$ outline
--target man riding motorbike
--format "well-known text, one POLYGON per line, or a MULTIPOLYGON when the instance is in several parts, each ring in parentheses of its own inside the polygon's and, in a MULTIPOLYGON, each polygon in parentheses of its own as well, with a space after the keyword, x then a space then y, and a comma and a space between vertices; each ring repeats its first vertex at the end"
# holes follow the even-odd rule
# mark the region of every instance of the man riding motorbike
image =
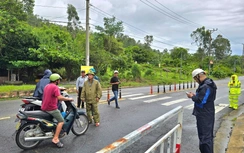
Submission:
POLYGON ((60 93, 59 87, 57 86, 62 78, 61 77, 59 74, 55 73, 50 76, 50 82, 44 89, 43 96, 43 100, 41 108, 42 110, 47 112, 53 116, 58 122, 58 124, 56 128, 55 134, 52 140, 53 143, 57 145, 56 146, 60 148, 64 146, 63 145, 60 141, 59 139, 59 135, 62 129, 63 123, 64 125, 64 120, 57 106, 58 100, 61 101, 73 101, 73 99, 71 98, 63 97, 60 93))

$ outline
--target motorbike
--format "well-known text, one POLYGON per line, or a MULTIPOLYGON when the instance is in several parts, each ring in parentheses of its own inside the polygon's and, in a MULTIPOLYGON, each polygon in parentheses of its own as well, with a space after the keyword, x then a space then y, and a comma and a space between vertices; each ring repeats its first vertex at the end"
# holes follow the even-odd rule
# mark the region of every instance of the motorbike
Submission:
MULTIPOLYGON (((41 110, 41 108, 42 100, 38 97, 27 97, 23 99, 22 100, 23 104, 19 105, 22 107, 18 110, 26 111, 41 110)), ((59 87, 61 95, 65 97, 69 97, 68 93, 66 92, 66 88, 62 87, 59 87)), ((67 107, 66 106, 64 103, 65 102, 60 102, 62 107, 61 106, 61 110, 64 110, 62 111, 66 110, 67 107)))
MULTIPOLYGON (((51 115, 44 111, 39 110, 29 111, 22 111, 20 110, 16 116, 17 117, 16 121, 18 122, 16 126, 16 133, 15 137, 16 143, 20 148, 25 150, 28 149, 34 148, 44 140, 53 138, 55 131, 56 127, 58 123, 51 115)), ((72 130, 72 133, 78 136, 83 135, 87 130, 89 126, 88 118, 87 118, 86 114, 82 110, 78 110, 73 102, 69 102, 69 109, 64 117, 64 124, 62 130, 62 131, 66 132, 67 136, 72 130)))

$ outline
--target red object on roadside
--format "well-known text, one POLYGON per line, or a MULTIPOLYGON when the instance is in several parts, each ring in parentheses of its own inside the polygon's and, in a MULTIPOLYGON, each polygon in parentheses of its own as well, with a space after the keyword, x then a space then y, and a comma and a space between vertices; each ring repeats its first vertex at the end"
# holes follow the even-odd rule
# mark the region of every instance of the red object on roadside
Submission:
POLYGON ((108 86, 107 96, 107 100, 111 99, 110 98, 109 92, 109 88, 108 86))
POLYGON ((175 153, 180 153, 180 144, 176 144, 176 149, 175 153))
POLYGON ((153 94, 153 88, 151 84, 151 87, 150 94, 153 94))

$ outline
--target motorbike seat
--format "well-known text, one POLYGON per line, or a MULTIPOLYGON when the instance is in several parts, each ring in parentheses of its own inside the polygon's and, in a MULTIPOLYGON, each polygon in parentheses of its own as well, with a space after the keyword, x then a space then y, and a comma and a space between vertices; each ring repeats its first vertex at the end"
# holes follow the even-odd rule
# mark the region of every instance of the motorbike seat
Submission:
POLYGON ((45 119, 51 121, 52 121, 53 117, 52 115, 44 111, 38 110, 34 111, 26 111, 22 112, 24 113, 29 117, 38 118, 45 119))
POLYGON ((43 100, 39 97, 27 97, 24 99, 28 99, 39 100, 43 100))

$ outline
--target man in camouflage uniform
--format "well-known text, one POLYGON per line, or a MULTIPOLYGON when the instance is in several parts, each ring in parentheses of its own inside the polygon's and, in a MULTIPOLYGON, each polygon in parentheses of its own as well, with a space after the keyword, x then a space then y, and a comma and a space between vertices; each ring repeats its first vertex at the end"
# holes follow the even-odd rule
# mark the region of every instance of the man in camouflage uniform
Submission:
POLYGON ((229 107, 234 109, 238 109, 238 100, 239 96, 241 93, 241 83, 238 79, 238 76, 236 75, 232 75, 230 80, 228 84, 229 90, 229 103, 230 103, 229 107))
POLYGON ((90 123, 92 123, 92 115, 93 113, 93 117, 95 124, 95 126, 99 126, 100 124, 100 119, 98 109, 98 105, 99 99, 100 99, 102 95, 102 91, 100 83, 96 80, 94 78, 94 72, 90 71, 86 74, 88 74, 88 79, 84 84, 81 95, 81 100, 86 102, 86 110, 89 122, 90 123))

